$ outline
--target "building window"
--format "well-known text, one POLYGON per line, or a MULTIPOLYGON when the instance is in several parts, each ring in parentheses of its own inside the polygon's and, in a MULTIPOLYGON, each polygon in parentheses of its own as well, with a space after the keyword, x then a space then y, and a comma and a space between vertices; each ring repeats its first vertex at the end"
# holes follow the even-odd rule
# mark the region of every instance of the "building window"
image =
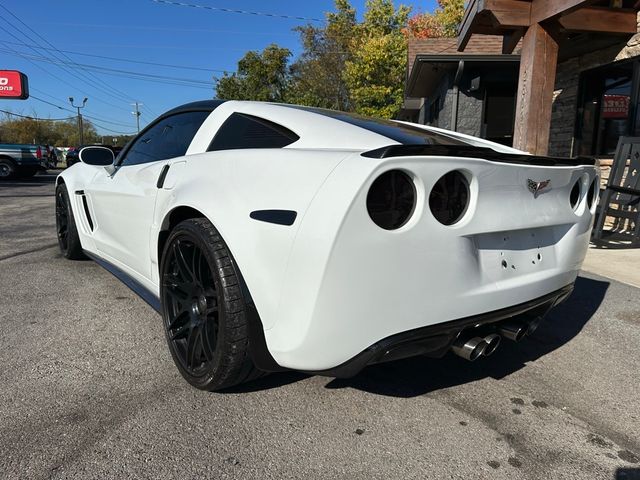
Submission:
POLYGON ((610 156, 615 152, 619 136, 634 134, 636 126, 636 122, 633 114, 637 100, 637 87, 633 89, 635 73, 638 69, 638 62, 624 62, 586 71, 581 74, 576 127, 576 147, 573 154, 583 155, 610 156))

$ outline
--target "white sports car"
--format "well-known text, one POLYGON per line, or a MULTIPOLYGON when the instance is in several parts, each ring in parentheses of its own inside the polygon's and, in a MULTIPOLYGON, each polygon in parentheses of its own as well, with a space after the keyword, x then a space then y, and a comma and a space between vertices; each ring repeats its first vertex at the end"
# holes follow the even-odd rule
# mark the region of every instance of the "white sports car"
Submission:
POLYGON ((502 337, 517 341, 532 331, 543 316, 570 293, 588 247, 599 183, 597 167, 593 159, 540 157, 470 136, 415 124, 373 119, 335 111, 268 103, 210 100, 183 105, 160 116, 123 149, 116 159, 107 147, 87 147, 80 152, 81 162, 64 171, 56 182, 56 221, 60 248, 68 259, 90 256, 121 279, 162 314, 169 347, 180 373, 195 387, 212 390, 233 386, 264 372, 291 369, 339 377, 352 376, 367 365, 415 355, 440 357, 450 350, 470 360, 493 353, 502 337))

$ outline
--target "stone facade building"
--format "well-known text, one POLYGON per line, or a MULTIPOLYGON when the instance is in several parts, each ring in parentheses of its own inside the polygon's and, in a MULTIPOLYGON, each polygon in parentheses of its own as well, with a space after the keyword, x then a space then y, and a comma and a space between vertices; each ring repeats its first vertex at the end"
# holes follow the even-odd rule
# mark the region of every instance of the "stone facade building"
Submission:
MULTIPOLYGON (((514 51, 514 55, 501 56, 502 37, 476 34, 471 39, 463 52, 456 52, 457 39, 410 40, 406 89, 406 102, 401 117, 422 123, 459 131, 509 144, 510 140, 503 124, 514 121, 508 110, 515 107, 515 97, 518 80, 519 46, 514 51), (457 92, 455 82, 456 66, 460 60, 465 61, 463 76, 458 78, 457 92), (452 123, 453 96, 458 96, 457 109, 457 124, 452 123), (492 111, 492 99, 496 107, 492 111)), ((623 135, 640 136, 640 33, 633 36, 605 37, 594 40, 593 36, 576 39, 572 45, 562 51, 557 66, 550 129, 548 154, 556 156, 592 155, 605 160, 612 157, 619 137, 623 135)))

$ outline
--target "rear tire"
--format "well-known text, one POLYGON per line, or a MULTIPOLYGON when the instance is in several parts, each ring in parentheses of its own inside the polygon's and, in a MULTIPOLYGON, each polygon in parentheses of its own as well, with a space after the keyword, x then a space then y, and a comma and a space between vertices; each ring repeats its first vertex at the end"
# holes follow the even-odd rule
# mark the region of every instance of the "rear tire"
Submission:
POLYGON ((213 391, 230 387, 258 377, 261 373, 253 364, 249 350, 249 329, 246 306, 239 283, 239 275, 227 246, 214 226, 205 217, 182 221, 170 233, 163 250, 160 271, 162 313, 167 341, 174 361, 181 374, 190 384, 199 389, 213 391))
POLYGON ((60 250, 64 257, 73 260, 78 260, 86 258, 83 252, 77 229, 66 186, 65 184, 61 184, 56 187, 56 229, 60 250))
POLYGON ((16 172, 16 168, 14 164, 11 160, 4 158, 0 158, 0 180, 10 179, 14 177, 16 172))

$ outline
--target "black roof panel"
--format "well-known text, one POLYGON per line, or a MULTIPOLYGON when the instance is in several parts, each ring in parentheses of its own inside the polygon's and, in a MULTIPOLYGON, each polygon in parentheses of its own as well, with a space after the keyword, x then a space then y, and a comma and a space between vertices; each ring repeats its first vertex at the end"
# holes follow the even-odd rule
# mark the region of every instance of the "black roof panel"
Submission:
POLYGON ((166 112, 161 115, 163 117, 174 114, 183 112, 196 111, 212 111, 226 101, 224 100, 204 100, 192 102, 176 107, 166 112))

